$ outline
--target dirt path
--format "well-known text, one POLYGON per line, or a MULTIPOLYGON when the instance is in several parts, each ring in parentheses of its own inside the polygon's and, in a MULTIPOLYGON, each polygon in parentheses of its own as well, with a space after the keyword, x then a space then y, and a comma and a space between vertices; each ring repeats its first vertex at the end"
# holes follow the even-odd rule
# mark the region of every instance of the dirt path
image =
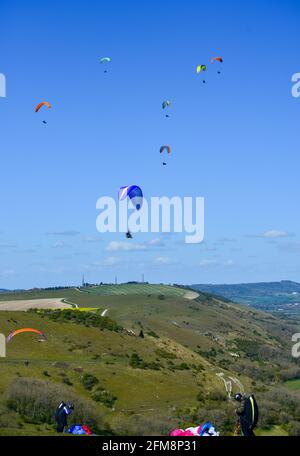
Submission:
POLYGON ((196 299, 199 295, 199 293, 193 291, 189 291, 185 293, 184 298, 191 300, 196 299))
POLYGON ((47 299, 42 299, 22 300, 0 301, 0 311, 26 311, 33 308, 39 309, 72 308, 71 304, 64 303, 62 302, 63 298, 49 298, 47 299))

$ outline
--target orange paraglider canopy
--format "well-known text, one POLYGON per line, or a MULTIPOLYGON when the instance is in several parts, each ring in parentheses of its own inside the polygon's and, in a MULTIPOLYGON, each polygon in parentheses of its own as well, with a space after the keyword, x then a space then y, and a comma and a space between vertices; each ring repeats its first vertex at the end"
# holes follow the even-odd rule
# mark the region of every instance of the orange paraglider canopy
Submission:
POLYGON ((164 151, 165 149, 169 155, 171 153, 171 149, 169 145, 163 145, 165 146, 161 146, 160 149, 160 153, 163 153, 164 151))
POLYGON ((49 108, 51 108, 51 104, 49 102, 45 101, 40 103, 36 106, 35 111, 36 112, 38 112, 43 105, 44 107, 44 105, 48 107, 49 108))
POLYGON ((29 332, 38 334, 46 339, 46 337, 44 333, 36 329, 32 328, 22 328, 17 330, 16 330, 10 333, 7 337, 7 342, 9 342, 17 335, 22 333, 29 332))
POLYGON ((211 59, 211 63, 214 63, 212 62, 217 61, 221 63, 223 62, 223 58, 221 57, 215 57, 211 59))

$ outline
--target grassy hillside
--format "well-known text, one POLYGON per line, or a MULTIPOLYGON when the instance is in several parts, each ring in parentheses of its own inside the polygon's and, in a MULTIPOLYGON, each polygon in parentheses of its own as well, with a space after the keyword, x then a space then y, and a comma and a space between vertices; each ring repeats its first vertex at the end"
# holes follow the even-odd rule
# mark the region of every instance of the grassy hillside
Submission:
POLYGON ((107 285, 104 285, 96 287, 81 288, 80 290, 84 292, 98 294, 103 296, 110 295, 131 295, 135 294, 140 295, 155 295, 178 296, 183 296, 186 292, 185 290, 174 286, 169 286, 161 284, 160 285, 140 283, 135 283, 133 284, 107 285))
POLYGON ((186 289, 173 286, 145 284, 123 284, 119 285, 105 285, 97 287, 74 288, 56 289, 51 289, 47 290, 39 289, 34 290, 3 294, 0 295, 0 301, 29 300, 36 299, 61 298, 68 302, 74 303, 81 307, 100 307, 105 306, 106 303, 115 302, 115 297, 125 296, 129 297, 133 295, 152 297, 183 297, 189 292, 186 289))
MULTIPOLYGON (((39 290, 11 295, 1 295, 1 300, 34 299, 61 297, 91 312, 74 310, 56 311, 16 312, 0 311, 0 332, 6 334, 19 327, 36 327, 47 334, 48 342, 42 342, 33 334, 24 334, 16 337, 7 348, 7 357, 0 359, 0 434, 53 434, 53 423, 32 414, 24 405, 24 391, 39 390, 41 398, 48 391, 43 403, 50 404, 67 396, 79 401, 89 419, 96 415, 94 425, 100 433, 165 435, 173 428, 212 419, 224 434, 232 433, 235 421, 233 401, 228 400, 222 379, 215 375, 221 373, 242 383, 246 391, 254 391, 258 396, 262 410, 261 427, 267 427, 271 433, 274 426, 279 426, 282 432, 295 432, 295 410, 300 410, 300 394, 285 387, 285 381, 295 377, 295 367, 290 356, 290 335, 296 330, 293 326, 272 316, 203 294, 193 300, 184 297, 186 290, 173 287, 132 284, 116 286, 110 295, 105 287, 82 290, 72 289, 49 291, 39 290), (114 330, 98 328, 110 328, 111 320, 118 322, 114 330), (296 404, 293 409, 287 405, 290 401, 296 404), (99 316, 106 309, 105 319, 99 316), (287 415, 284 421, 279 413, 287 415), (33 384, 36 380, 47 383, 33 384), (136 292, 141 285, 141 293, 136 292)), ((232 382, 233 393, 241 388, 232 382)))

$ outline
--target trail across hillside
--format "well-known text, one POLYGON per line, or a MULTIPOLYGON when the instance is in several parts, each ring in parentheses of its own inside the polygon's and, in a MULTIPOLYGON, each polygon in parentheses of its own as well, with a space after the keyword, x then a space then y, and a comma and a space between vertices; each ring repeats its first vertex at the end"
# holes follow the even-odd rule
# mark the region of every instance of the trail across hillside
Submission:
POLYGON ((189 291, 185 293, 184 298, 191 300, 196 299, 198 296, 199 298, 199 293, 193 291, 189 291))
POLYGON ((26 311, 33 308, 38 309, 57 309, 57 308, 61 309, 68 308, 72 307, 72 305, 63 301, 63 298, 45 298, 43 299, 22 300, 0 301, 0 311, 26 311))

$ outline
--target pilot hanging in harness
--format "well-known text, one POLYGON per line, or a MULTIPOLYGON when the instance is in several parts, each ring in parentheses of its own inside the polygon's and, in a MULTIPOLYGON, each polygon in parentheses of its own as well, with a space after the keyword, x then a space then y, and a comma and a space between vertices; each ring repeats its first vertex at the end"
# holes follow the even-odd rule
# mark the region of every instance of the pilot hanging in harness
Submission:
POLYGON ((236 409, 236 413, 239 418, 239 424, 242 436, 255 436, 253 431, 257 424, 259 414, 258 410, 258 406, 256 401, 254 395, 252 394, 248 396, 243 395, 239 393, 233 398, 240 403, 240 406, 236 409))
POLYGON ((56 428, 57 432, 60 433, 64 432, 65 426, 66 428, 68 424, 67 421, 68 416, 71 414, 74 409, 74 405, 70 403, 67 403, 67 404, 62 401, 57 408, 55 414, 55 420, 57 425, 56 428))

